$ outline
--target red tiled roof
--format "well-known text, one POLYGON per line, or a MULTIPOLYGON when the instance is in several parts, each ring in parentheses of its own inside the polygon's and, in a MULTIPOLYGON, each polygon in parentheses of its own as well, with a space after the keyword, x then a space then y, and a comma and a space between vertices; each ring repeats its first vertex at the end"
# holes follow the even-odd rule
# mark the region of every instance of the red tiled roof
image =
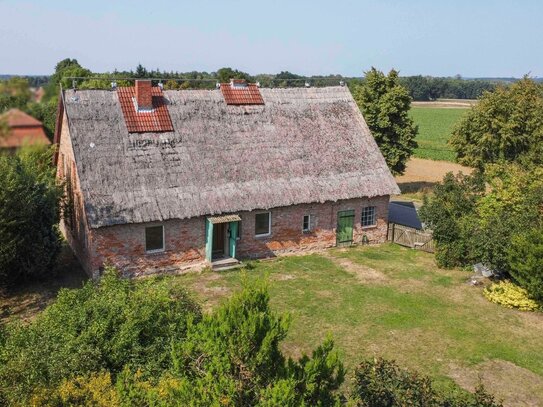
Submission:
POLYGON ((26 144, 40 144, 44 145, 51 144, 45 133, 41 122, 33 117, 17 109, 11 109, 0 116, 0 120, 5 120, 8 126, 8 132, 4 136, 0 135, 0 148, 15 148, 20 147, 26 144))
POLYGON ((167 132, 174 131, 169 112, 165 103, 162 91, 159 87, 152 87, 153 110, 147 111, 137 111, 135 101, 135 87, 118 87, 117 93, 128 131, 132 133, 151 132, 167 132))
POLYGON ((22 127, 35 126, 42 126, 42 123, 38 120, 24 112, 18 109, 10 109, 5 113, 0 116, 0 120, 6 120, 9 127, 14 128, 12 127, 17 127, 24 126, 22 127))
MULTIPOLYGON (((236 87, 231 85, 231 83, 222 83, 220 87, 222 93, 226 103, 229 105, 263 105, 264 101, 256 84, 248 84, 244 87, 236 87)), ((245 84, 245 80, 232 80, 233 83, 240 84, 245 84)))
POLYGON ((0 148, 15 148, 20 147, 26 144, 37 145, 46 145, 51 144, 50 140, 47 137, 42 127, 15 127, 11 129, 6 136, 0 136, 0 148))

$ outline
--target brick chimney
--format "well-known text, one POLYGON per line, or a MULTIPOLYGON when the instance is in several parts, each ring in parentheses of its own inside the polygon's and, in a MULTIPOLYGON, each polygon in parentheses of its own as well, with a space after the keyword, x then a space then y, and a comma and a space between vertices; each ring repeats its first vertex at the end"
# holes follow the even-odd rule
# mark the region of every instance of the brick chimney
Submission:
POLYGON ((150 110, 153 108, 152 101, 152 84, 151 80, 135 80, 135 91, 137 106, 138 110, 150 110))

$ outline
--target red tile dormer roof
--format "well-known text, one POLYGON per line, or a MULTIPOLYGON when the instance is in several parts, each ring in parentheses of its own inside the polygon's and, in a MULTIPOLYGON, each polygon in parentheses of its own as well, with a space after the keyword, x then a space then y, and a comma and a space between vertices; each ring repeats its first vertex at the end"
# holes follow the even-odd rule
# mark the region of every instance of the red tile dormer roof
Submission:
POLYGON ((262 97, 259 89, 256 84, 248 83, 244 80, 238 79, 233 79, 228 83, 222 83, 220 86, 221 91, 227 105, 264 105, 264 101, 262 97))
POLYGON ((136 91, 135 87, 118 87, 117 93, 127 128, 129 133, 160 132, 170 132, 174 131, 171 119, 164 98, 161 87, 151 87, 152 101, 152 109, 139 109, 136 100, 136 91))

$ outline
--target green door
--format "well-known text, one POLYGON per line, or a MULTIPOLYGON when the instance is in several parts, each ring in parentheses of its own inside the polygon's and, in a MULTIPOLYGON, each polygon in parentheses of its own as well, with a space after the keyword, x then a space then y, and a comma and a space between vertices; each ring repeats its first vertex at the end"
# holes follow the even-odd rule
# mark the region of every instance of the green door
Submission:
POLYGON ((206 217, 205 221, 206 243, 205 251, 206 257, 207 260, 211 262, 212 260, 212 254, 213 232, 213 223, 211 223, 206 217))
POLYGON ((338 220, 337 223, 336 238, 336 242, 337 246, 341 246, 348 245, 352 244, 353 238, 354 216, 355 218, 354 210, 347 210, 345 211, 339 211, 337 216, 338 220))
POLYGON ((236 258, 236 250, 238 231, 238 221, 234 221, 229 223, 229 253, 230 257, 235 258, 236 258))

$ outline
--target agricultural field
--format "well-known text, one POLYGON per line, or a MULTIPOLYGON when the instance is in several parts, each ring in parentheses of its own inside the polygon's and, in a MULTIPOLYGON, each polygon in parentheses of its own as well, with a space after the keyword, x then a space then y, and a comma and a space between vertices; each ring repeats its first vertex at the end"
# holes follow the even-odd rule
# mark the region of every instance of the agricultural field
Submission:
POLYGON ((414 156, 419 158, 455 162, 455 153, 447 143, 453 127, 458 121, 468 110, 467 105, 460 105, 455 107, 451 107, 447 104, 442 104, 430 102, 426 105, 420 103, 413 105, 410 111, 410 115, 414 121, 419 127, 419 134, 416 140, 420 146, 414 151, 414 156))

